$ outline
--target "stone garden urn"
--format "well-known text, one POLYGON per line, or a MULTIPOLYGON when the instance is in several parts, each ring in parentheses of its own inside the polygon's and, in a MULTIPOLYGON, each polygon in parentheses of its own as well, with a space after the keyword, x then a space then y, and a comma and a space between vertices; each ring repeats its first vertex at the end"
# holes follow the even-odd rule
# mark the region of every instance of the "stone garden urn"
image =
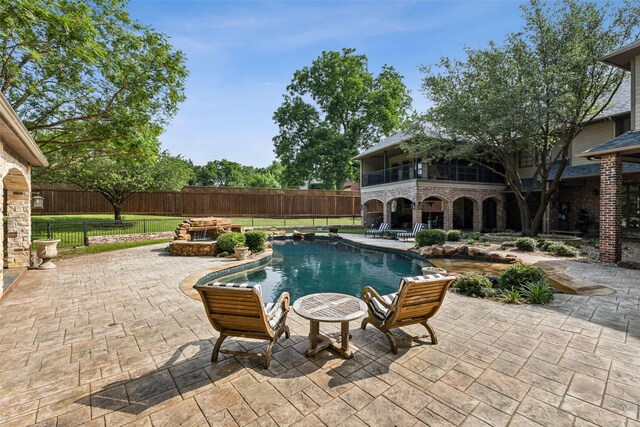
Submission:
POLYGON ((57 255, 57 246, 60 241, 59 238, 55 240, 35 240, 34 243, 36 244, 37 252, 37 256, 44 262, 37 268, 43 270, 56 268, 56 265, 50 260, 57 255))
POLYGON ((234 254, 237 260, 246 260, 249 254, 249 248, 247 247, 235 247, 234 250, 234 254))

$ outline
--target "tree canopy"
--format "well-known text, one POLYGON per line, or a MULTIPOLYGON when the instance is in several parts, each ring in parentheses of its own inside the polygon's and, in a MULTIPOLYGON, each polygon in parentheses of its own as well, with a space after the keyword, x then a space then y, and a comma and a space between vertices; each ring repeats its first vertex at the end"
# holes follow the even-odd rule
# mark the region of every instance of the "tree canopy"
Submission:
POLYGON ((567 0, 549 3, 533 0, 522 6, 524 26, 521 32, 510 34, 502 44, 492 43, 484 49, 466 49, 466 60, 442 59, 438 67, 424 67, 423 90, 434 106, 414 123, 415 139, 404 145, 405 149, 428 160, 447 159, 463 159, 489 168, 502 175, 514 194, 520 210, 520 218, 524 234, 534 234, 540 226, 547 206, 558 189, 560 178, 570 159, 570 146, 575 137, 603 111, 623 81, 624 72, 599 62, 604 55, 638 37, 640 12, 638 4, 627 2, 616 7, 589 1, 567 0), (533 166, 529 171, 519 168, 518 157, 527 155, 533 157, 533 166), (528 206, 534 197, 540 199, 535 210, 528 206))
POLYGON ((157 138, 165 124, 176 112, 178 104, 184 99, 184 82, 187 75, 184 53, 173 49, 166 36, 130 18, 124 0, 5 0, 0 5, 0 90, 10 102, 54 168, 87 158, 92 159, 102 155, 154 156, 158 148, 157 138))
POLYGON ((283 179, 287 186, 299 186, 314 179, 324 182, 327 188, 341 188, 345 180, 356 178, 358 165, 351 159, 362 149, 367 148, 382 137, 400 128, 410 107, 411 99, 399 73, 393 67, 385 65, 376 77, 369 71, 367 56, 355 54, 355 49, 344 49, 340 52, 325 51, 308 66, 296 71, 284 97, 283 103, 274 114, 274 120, 279 128, 279 134, 273 138, 275 151, 283 166, 283 179))
POLYGON ((172 156, 165 150, 154 160, 143 160, 127 157, 100 157, 77 164, 66 170, 64 180, 73 183, 86 190, 100 192, 113 206, 115 219, 120 220, 124 203, 129 196, 136 192, 149 191, 179 191, 186 185, 193 176, 192 165, 180 156, 172 156))
POLYGON ((243 187, 262 188, 281 188, 282 165, 278 162, 273 162, 270 166, 263 168, 243 165, 239 163, 224 159, 211 161, 203 166, 193 166, 194 170, 194 177, 190 180, 190 185, 211 186, 243 187))

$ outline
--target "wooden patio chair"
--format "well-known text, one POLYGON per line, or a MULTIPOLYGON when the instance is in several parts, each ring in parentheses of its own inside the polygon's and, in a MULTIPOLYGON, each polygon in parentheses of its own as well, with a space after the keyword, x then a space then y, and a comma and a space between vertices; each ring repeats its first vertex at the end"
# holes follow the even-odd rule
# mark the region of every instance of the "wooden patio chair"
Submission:
POLYGON ((437 274, 433 275, 401 278, 397 292, 381 296, 371 287, 365 286, 362 291, 362 297, 369 309, 368 317, 362 321, 361 328, 365 330, 367 323, 371 324, 385 334, 389 341, 393 354, 398 354, 398 343, 391 332, 392 329, 415 324, 420 324, 427 329, 428 334, 410 338, 414 341, 429 336, 432 344, 437 344, 437 336, 427 321, 436 314, 442 303, 449 287, 456 278, 437 274))
POLYGON ((276 303, 263 304, 260 285, 233 283, 223 283, 215 282, 193 286, 200 294, 206 313, 211 324, 220 334, 214 346, 211 361, 216 363, 219 353, 231 354, 239 356, 251 356, 264 357, 264 367, 268 368, 273 347, 283 333, 288 339, 290 335, 289 328, 286 323, 290 299, 288 292, 282 293, 276 303), (219 349, 223 342, 229 336, 266 340, 270 341, 265 353, 252 353, 219 349))
POLYGON ((382 237, 390 227, 390 223, 381 223, 379 227, 376 229, 369 229, 365 231, 365 237, 369 235, 373 236, 371 237, 375 237, 379 234, 381 238, 382 237))

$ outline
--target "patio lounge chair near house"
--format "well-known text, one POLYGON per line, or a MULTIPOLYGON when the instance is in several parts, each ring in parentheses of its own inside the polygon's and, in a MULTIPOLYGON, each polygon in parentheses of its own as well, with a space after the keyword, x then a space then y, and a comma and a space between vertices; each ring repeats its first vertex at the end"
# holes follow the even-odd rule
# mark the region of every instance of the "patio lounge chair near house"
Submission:
POLYGON ((379 236, 382 237, 386 231, 390 228, 390 224, 388 223, 381 223, 378 229, 369 229, 365 231, 365 237, 370 235, 373 237, 379 236))
POLYGON ((217 361, 219 352, 236 355, 264 357, 264 367, 268 369, 273 346, 284 332, 288 339, 290 335, 289 328, 286 324, 286 320, 289 309, 290 295, 286 292, 282 293, 276 303, 264 304, 262 299, 260 285, 233 283, 220 283, 216 282, 194 286, 200 295, 210 322, 220 335, 214 346, 211 362, 217 361), (270 341, 265 353, 253 353, 225 350, 220 349, 223 342, 229 336, 266 340, 270 341))
POLYGON ((416 223, 413 228, 411 232, 397 232, 393 235, 397 238, 401 238, 406 241, 409 238, 415 238, 417 233, 423 229, 424 225, 423 223, 416 223))
POLYGON ((387 336, 393 353, 398 354, 398 343, 391 332, 392 329, 415 324, 422 324, 427 330, 429 334, 410 338, 414 340, 430 336, 432 344, 437 344, 437 338, 435 332, 428 323, 429 319, 435 315, 442 303, 450 285, 456 278, 451 276, 435 275, 407 277, 401 279, 397 292, 381 296, 372 288, 367 286, 362 289, 362 297, 369 309, 368 317, 362 321, 361 326, 364 330, 369 322, 387 336))

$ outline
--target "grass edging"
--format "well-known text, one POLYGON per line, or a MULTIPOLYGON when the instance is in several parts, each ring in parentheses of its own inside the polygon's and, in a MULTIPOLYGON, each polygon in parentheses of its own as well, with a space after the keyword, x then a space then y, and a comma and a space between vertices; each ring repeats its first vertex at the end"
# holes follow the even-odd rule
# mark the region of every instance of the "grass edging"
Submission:
POLYGON ((90 246, 85 246, 74 248, 65 248, 59 249, 59 254, 57 259, 64 259, 89 254, 93 254, 113 251, 138 247, 171 242, 174 240, 170 238, 168 239, 162 239, 127 242, 112 243, 90 246))

